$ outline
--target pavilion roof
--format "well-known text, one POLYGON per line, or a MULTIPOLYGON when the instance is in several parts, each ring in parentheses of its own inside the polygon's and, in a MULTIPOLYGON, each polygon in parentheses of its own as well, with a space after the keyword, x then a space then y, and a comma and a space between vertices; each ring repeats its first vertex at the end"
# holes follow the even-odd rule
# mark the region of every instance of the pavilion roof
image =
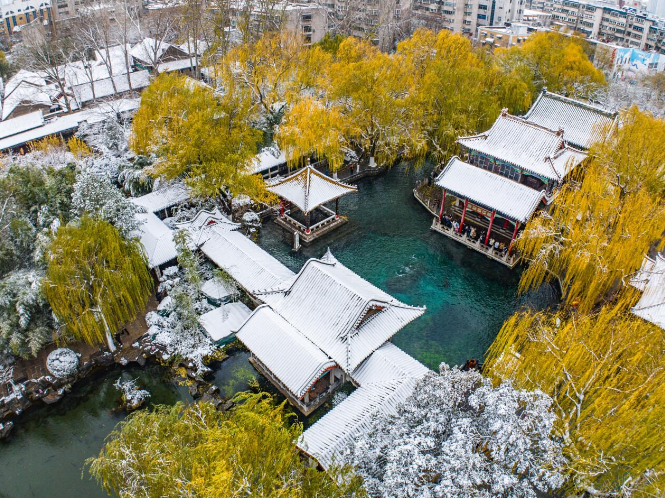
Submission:
POLYGON ((457 157, 452 157, 437 179, 436 184, 454 194, 467 198, 472 202, 488 209, 497 211, 501 216, 524 223, 529 219, 540 203, 545 193, 533 189, 502 176, 464 162, 457 157))
POLYGON ((641 285, 633 285, 644 290, 640 299, 632 309, 633 313, 642 318, 653 323, 661 328, 665 329, 665 255, 661 254, 657 254, 651 265, 644 264, 639 274, 641 285))
POLYGON ((165 263, 176 259, 177 255, 176 245, 173 238, 173 231, 168 227, 156 215, 151 212, 145 213, 135 213, 135 217, 141 224, 136 233, 143 247, 150 268, 155 268, 165 263))
POLYGON ((469 149, 493 157, 539 176, 553 180, 560 181, 576 166, 586 158, 586 153, 566 145, 563 138, 563 134, 518 117, 513 116, 504 111, 497 119, 489 130, 481 134, 465 137, 460 137, 456 142, 469 149))
POLYGON ((213 225, 210 230, 209 237, 201 248, 202 252, 211 260, 236 280, 241 287, 251 294, 255 294, 259 291, 274 287, 293 277, 294 273, 248 238, 241 233, 237 231, 219 229, 218 225, 213 225))
POLYGON ((310 165, 300 170, 281 181, 267 187, 268 190, 289 201, 295 205, 305 213, 309 213, 321 205, 336 199, 351 192, 357 192, 357 187, 343 183, 333 179, 319 172, 310 165))
POLYGON ((524 117, 528 121, 554 130, 563 129, 563 138, 572 145, 586 150, 594 143, 602 139, 610 127, 614 125, 617 114, 595 105, 548 92, 544 90, 524 117))
POLYGON ((148 212, 154 213, 173 206, 188 200, 190 196, 189 188, 183 183, 175 183, 137 198, 132 198, 131 201, 145 209, 148 212))
POLYGON ((295 277, 268 291, 258 293, 258 297, 268 304, 288 322, 335 361, 344 371, 350 374, 372 353, 406 325, 424 313, 425 308, 406 305, 368 282, 335 259, 329 251, 322 259, 310 259, 295 277))
POLYGON ((398 407, 412 394, 419 380, 426 376, 430 370, 392 344, 386 343, 369 357, 354 373, 354 378, 361 386, 352 394, 303 433, 297 444, 300 449, 315 458, 325 470, 342 457, 347 445, 358 434, 369 429, 378 415, 383 414, 396 415, 398 407))
POLYGON ((280 315, 267 305, 262 305, 255 309, 246 321, 236 330, 236 336, 252 353, 276 377, 298 398, 302 398, 308 390, 324 372, 335 367, 335 363, 315 345, 280 315))

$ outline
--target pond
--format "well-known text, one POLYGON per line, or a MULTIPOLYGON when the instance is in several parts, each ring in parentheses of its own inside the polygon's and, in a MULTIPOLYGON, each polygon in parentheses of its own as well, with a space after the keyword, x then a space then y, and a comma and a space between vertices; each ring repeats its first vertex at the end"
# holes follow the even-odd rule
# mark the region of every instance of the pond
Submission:
MULTIPOLYGON (((257 237, 257 243, 296 272, 308 258, 322 256, 328 246, 341 262, 371 282, 407 304, 427 306, 427 313, 394 336, 394 343, 429 367, 435 369, 442 360, 450 364, 461 364, 470 357, 481 358, 506 318, 522 305, 544 307, 557 299, 554 291, 546 286, 537 293, 516 297, 519 270, 512 271, 430 230, 431 216, 413 197, 412 189, 417 180, 428 173, 427 169, 418 171, 402 166, 378 177, 359 181, 357 194, 348 195, 340 200, 340 213, 349 217, 349 223, 296 254, 291 251, 291 240, 272 221, 266 224, 257 237)), ((0 443, 0 498, 69 497, 101 498, 107 495, 86 474, 82 480, 82 468, 86 459, 97 454, 105 438, 124 415, 113 411, 117 404, 118 393, 112 385, 120 375, 138 377, 140 385, 152 393, 151 403, 174 403, 179 400, 191 401, 187 389, 162 378, 163 368, 152 366, 145 369, 132 368, 112 371, 80 384, 58 404, 41 408, 19 421, 11 439, 0 443)), ((260 387, 274 392, 268 383, 256 373, 248 361, 248 352, 238 352, 215 368, 212 381, 225 396, 247 389, 258 381, 260 387)), ((306 424, 323 415, 324 409, 316 412, 306 424)))

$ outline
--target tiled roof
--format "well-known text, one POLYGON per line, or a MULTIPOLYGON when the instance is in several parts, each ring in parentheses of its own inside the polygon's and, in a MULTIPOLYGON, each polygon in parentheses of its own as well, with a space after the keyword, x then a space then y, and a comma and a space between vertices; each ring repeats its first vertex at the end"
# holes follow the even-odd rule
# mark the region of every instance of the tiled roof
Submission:
POLYGON ((456 141, 469 149, 494 157, 545 178, 559 181, 586 157, 586 153, 566 146, 561 135, 552 130, 503 112, 487 132, 477 135, 460 138, 456 141))
POLYGON ((240 232, 234 231, 219 231, 213 226, 208 240, 201 248, 202 252, 212 261, 232 277, 249 293, 253 295, 260 291, 280 285, 284 281, 292 278, 294 273, 240 232))
POLYGON ((277 378, 297 397, 301 398, 323 373, 327 370, 335 367, 335 363, 317 347, 301 334, 286 320, 267 305, 262 305, 257 308, 236 332, 236 336, 270 371, 277 378))
POLYGON ((632 309, 633 313, 648 321, 653 323, 663 329, 665 329, 665 256, 659 253, 653 261, 653 265, 644 265, 641 272, 643 293, 640 299, 632 309))
POLYGON ((198 320, 213 341, 218 341, 230 337, 236 329, 240 327, 251 314, 251 310, 244 304, 240 302, 227 303, 211 311, 200 316, 198 320))
POLYGON ((213 227, 217 230, 237 230, 241 225, 230 220, 220 212, 218 208, 211 210, 200 210, 190 221, 175 223, 175 229, 184 229, 189 233, 192 245, 198 248, 210 238, 213 227))
POLYGON ((143 222, 138 230, 138 236, 148 260, 149 267, 154 268, 172 260, 176 260, 177 254, 176 246, 173 237, 173 232, 154 214, 149 212, 147 213, 136 213, 135 215, 138 220, 143 222))
POLYGON ((0 122, 0 139, 15 135, 20 133, 40 127, 44 124, 43 113, 41 109, 33 112, 14 118, 0 122))
POLYGON ((436 181, 437 185, 457 195, 468 198, 472 202, 488 209, 495 210, 501 215, 515 221, 526 222, 537 208, 543 197, 544 193, 535 190, 504 177, 464 162, 453 156, 436 181))
POLYGON ((294 279, 283 283, 281 288, 259 293, 259 298, 267 303, 293 326, 335 361, 345 372, 350 373, 372 353, 406 325, 423 314, 425 309, 404 304, 368 282, 339 262, 329 252, 321 259, 309 259, 294 279))
POLYGON ((149 212, 157 212, 180 203, 187 201, 189 198, 189 189, 184 183, 175 183, 164 188, 156 190, 143 196, 131 199, 135 204, 144 208, 149 212))
POLYGON ((412 393, 420 377, 404 377, 379 381, 363 385, 303 433, 298 441, 297 445, 301 450, 315 458, 324 469, 328 469, 333 463, 341 463, 347 445, 353 440, 356 435, 369 430, 378 416, 383 415, 397 415, 397 409, 412 393))
POLYGON ((408 377, 419 378, 431 371, 415 359, 390 342, 387 342, 379 348, 357 368, 352 373, 352 378, 357 384, 361 386, 385 380, 389 380, 408 377))
POLYGON ((284 152, 276 149, 273 147, 263 149, 258 155, 253 158, 250 172, 253 174, 262 173, 276 166, 286 163, 286 157, 284 152))
POLYGON ((543 91, 524 118, 531 122, 553 130, 563 129, 565 141, 576 147, 587 149, 595 142, 601 140, 607 131, 615 122, 616 114, 594 105, 543 91))
POLYGON ((321 173, 311 166, 307 166, 283 180, 268 187, 268 190, 291 202, 299 208, 303 212, 307 213, 313 210, 317 207, 340 197, 348 193, 357 191, 357 188, 332 179, 321 173))
MULTIPOLYGON (((89 82, 73 86, 72 91, 77 102, 81 104, 97 99, 118 95, 130 91, 127 74, 115 75, 111 78, 101 79, 94 82, 95 94, 93 98, 93 85, 89 82), (115 83, 115 91, 112 84, 115 83)), ((148 86, 150 82, 150 75, 147 69, 130 73, 130 77, 132 86, 132 91, 140 90, 148 86)))

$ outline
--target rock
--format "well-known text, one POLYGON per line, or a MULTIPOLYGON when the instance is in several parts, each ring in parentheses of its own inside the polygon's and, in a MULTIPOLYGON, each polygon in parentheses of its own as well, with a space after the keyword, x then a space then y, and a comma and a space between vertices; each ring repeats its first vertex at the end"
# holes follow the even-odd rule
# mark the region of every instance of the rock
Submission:
POLYGON ((235 403, 231 400, 227 400, 223 405, 221 409, 223 411, 227 411, 231 409, 234 405, 235 403))
POLYGON ((68 348, 57 348, 48 355, 46 362, 47 368, 51 374, 58 378, 65 378, 74 376, 78 370, 79 360, 77 354, 72 350, 68 348))
POLYGON ((9 421, 2 423, 0 423, 0 439, 6 438, 9 434, 13 428, 14 426, 13 422, 9 421))
POLYGON ((45 396, 41 399, 47 404, 53 404, 59 401, 63 397, 64 393, 64 388, 57 390, 52 390, 45 396))
POLYGON ((191 396, 196 397, 199 395, 198 390, 198 388, 196 384, 190 384, 188 388, 188 391, 191 396))

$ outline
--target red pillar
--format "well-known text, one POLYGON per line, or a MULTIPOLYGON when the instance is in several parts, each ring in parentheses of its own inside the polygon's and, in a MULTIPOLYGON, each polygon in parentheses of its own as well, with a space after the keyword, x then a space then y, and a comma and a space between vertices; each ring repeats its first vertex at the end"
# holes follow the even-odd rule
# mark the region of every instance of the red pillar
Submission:
POLYGON ((336 199, 335 209, 335 213, 336 219, 339 219, 339 199, 340 198, 336 199))
POLYGON ((509 247, 509 253, 512 249, 512 247, 517 234, 518 229, 520 225, 520 223, 518 222, 516 222, 514 231, 509 247))
POLYGON ((490 237, 490 235, 494 220, 496 212, 497 211, 492 211, 492 212, 489 225, 488 230, 484 243, 486 245, 488 244, 490 237))
POLYGON ((310 226, 310 214, 309 212, 305 214, 306 222, 306 233, 309 234, 311 233, 310 226))
POLYGON ((443 214, 443 212, 445 204, 446 195, 446 191, 447 190, 443 189, 443 193, 440 210, 439 215, 439 222, 441 222, 443 214))
POLYGON ((463 212, 458 230, 458 233, 461 233, 463 226, 467 209, 468 203, 468 198, 466 198, 464 204, 463 212))
POLYGON ((282 199, 280 199, 280 217, 284 217, 285 211, 284 200, 282 199))

